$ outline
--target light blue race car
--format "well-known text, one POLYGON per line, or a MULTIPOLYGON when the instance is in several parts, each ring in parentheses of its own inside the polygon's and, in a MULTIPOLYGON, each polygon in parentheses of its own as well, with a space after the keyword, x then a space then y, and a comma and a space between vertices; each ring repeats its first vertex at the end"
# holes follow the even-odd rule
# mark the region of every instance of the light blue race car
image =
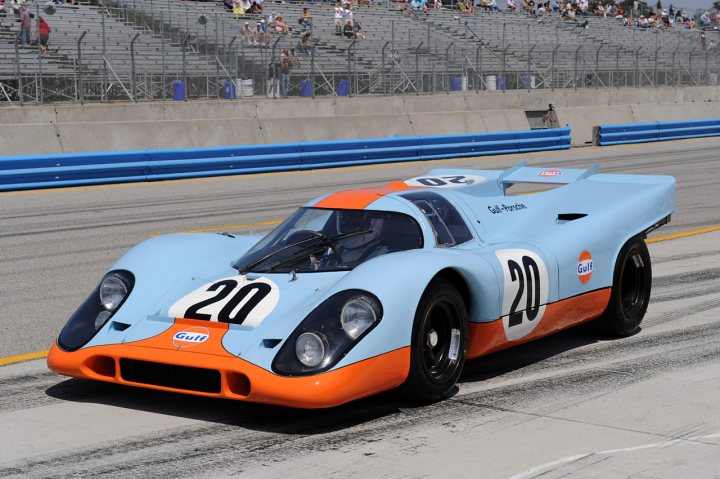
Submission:
POLYGON ((647 233, 669 221, 674 208, 674 178, 665 176, 599 174, 597 166, 587 170, 532 168, 522 163, 508 170, 434 170, 426 175, 382 187, 334 193, 307 203, 265 237, 206 234, 177 234, 152 238, 133 248, 117 262, 63 328, 47 359, 50 368, 60 374, 170 391, 305 408, 329 407, 398 387, 412 400, 427 402, 445 398, 455 386, 466 360, 528 341, 592 319, 603 333, 624 336, 635 333, 647 309, 651 288, 651 262, 644 240, 647 233), (558 186, 533 195, 509 196, 506 189, 523 182, 558 186))

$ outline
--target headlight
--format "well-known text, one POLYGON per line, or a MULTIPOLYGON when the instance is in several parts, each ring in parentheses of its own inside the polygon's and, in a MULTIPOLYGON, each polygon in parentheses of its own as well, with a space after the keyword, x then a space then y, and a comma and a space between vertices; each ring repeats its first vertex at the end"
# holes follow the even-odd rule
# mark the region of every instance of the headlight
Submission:
POLYGON ((124 299, 128 291, 127 286, 123 280, 119 277, 114 275, 109 275, 104 278, 100 285, 99 292, 100 301, 105 308, 110 311, 114 311, 124 299))
POLYGON ((352 297, 344 306, 341 312, 340 321, 343 329, 352 339, 356 339, 366 331, 377 319, 377 314, 376 307, 373 300, 366 296, 352 297))
POLYGON ((60 333, 57 343, 60 348, 66 351, 75 351, 89 342, 114 314, 127 298, 134 285, 134 276, 129 271, 117 270, 106 274, 98 286, 70 318, 60 333))
POLYGON ((325 356, 325 346, 323 340, 318 333, 304 333, 297 338, 295 350, 298 360, 308 367, 315 367, 320 365, 325 356))
POLYGON ((273 372, 288 376, 295 376, 315 374, 329 369, 339 362, 363 337, 379 323, 382 317, 382 309, 379 300, 370 293, 360 290, 348 290, 336 294, 327 299, 310 313, 290 335, 278 352, 272 364, 273 372))

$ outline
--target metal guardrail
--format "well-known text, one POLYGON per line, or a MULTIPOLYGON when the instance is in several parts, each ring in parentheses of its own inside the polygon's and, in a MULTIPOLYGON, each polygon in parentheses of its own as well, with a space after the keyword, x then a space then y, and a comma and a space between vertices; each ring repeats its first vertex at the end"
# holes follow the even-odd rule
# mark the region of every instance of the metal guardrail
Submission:
POLYGON ((250 145, 196 149, 154 150, 0 157, 0 191, 126 182, 146 181, 320 168, 390 162, 410 161, 566 149, 570 148, 570 127, 552 129, 455 135, 406 137, 276 144, 272 145, 250 145))
POLYGON ((674 140, 681 139, 720 136, 720 118, 715 119, 684 121, 660 122, 604 125, 596 126, 593 131, 594 143, 601 146, 674 140))

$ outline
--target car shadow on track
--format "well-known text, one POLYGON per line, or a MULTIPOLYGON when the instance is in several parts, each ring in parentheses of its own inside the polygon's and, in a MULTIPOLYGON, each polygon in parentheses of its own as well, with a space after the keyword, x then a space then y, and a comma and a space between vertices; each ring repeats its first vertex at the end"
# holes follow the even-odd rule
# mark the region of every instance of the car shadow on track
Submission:
MULTIPOLYGON (((350 428, 407 410, 428 407, 402 399, 393 391, 384 393, 333 408, 321 410, 303 410, 220 399, 194 396, 78 379, 68 379, 50 387, 45 391, 48 396, 65 401, 100 404, 127 409, 173 416, 261 431, 288 434, 321 434, 350 428)), ((519 370, 565 352, 605 340, 584 327, 571 329, 531 343, 476 359, 467 361, 459 383, 479 382, 519 370)), ((457 386, 451 394, 458 392, 457 386)))

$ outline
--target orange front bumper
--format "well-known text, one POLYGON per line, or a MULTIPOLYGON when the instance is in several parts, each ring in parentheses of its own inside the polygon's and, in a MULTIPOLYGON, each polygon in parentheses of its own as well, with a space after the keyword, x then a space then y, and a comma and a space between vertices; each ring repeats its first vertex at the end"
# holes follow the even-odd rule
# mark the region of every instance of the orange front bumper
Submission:
POLYGON ((405 347, 331 371, 311 376, 299 377, 288 377, 280 376, 230 354, 221 347, 221 334, 202 348, 182 349, 163 347, 172 343, 170 338, 184 326, 180 323, 154 338, 130 343, 92 347, 72 352, 65 352, 54 343, 48 357, 48 368, 60 374, 80 378, 97 380, 161 390, 302 408, 322 408, 335 406, 397 387, 403 383, 409 371, 410 347, 405 347), (120 360, 131 360, 216 371, 220 377, 219 392, 204 392, 133 381, 124 378, 120 360))

